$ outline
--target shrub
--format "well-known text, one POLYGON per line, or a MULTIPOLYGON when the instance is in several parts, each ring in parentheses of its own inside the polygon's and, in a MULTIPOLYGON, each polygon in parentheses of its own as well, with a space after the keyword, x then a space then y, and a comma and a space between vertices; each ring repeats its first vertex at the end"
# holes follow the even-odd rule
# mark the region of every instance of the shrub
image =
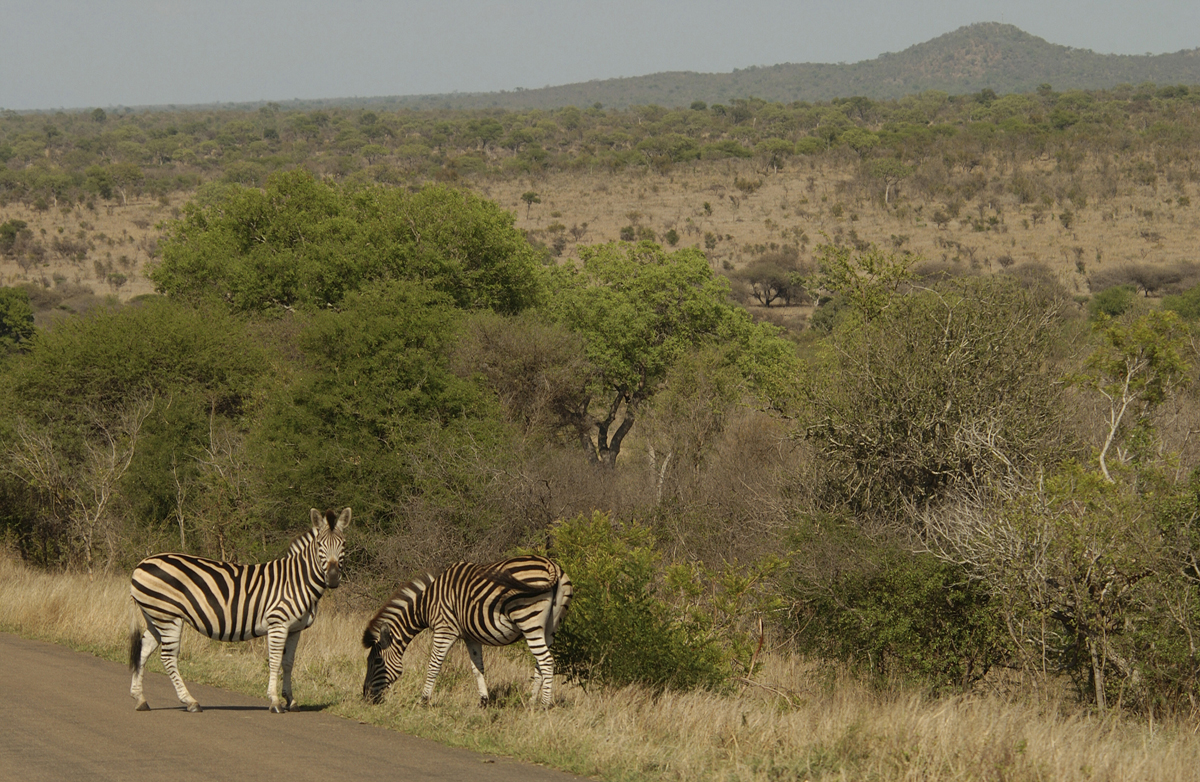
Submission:
POLYGON ((981 582, 969 579, 963 569, 925 554, 913 553, 886 542, 872 541, 849 525, 823 525, 820 533, 802 533, 797 536, 797 547, 812 552, 815 546, 827 549, 817 558, 827 563, 838 561, 828 574, 802 573, 793 583, 794 595, 803 609, 798 618, 805 631, 796 635, 803 650, 845 662, 882 680, 899 679, 920 682, 936 690, 970 686, 1005 658, 1003 626, 991 597, 981 582), (853 550, 854 556, 840 558, 837 553, 853 550))
POLYGON ((1117 317, 1123 314, 1133 307, 1136 300, 1136 288, 1132 285, 1118 285, 1104 290, 1092 297, 1088 304, 1089 318, 1094 320, 1102 316, 1117 317))
POLYGON ((1164 309, 1176 312, 1183 321, 1193 321, 1200 320, 1200 285, 1196 285, 1179 294, 1165 296, 1162 303, 1164 309))
MULTIPOLYGON (((1064 446, 1057 389, 1047 367, 1061 304, 1025 287, 1008 275, 950 280, 932 289, 890 294, 884 284, 846 275, 850 285, 827 276, 829 290, 839 290, 853 310, 832 319, 828 353, 808 373, 811 417, 806 436, 827 455, 827 488, 862 510, 894 510, 908 504, 933 502, 961 480, 975 480, 1058 454, 1064 446)), ((813 318, 813 329, 827 326, 813 318)))
POLYGON ((565 623, 554 639, 553 651, 557 667, 568 679, 586 686, 618 687, 638 683, 659 691, 719 688, 729 679, 729 657, 710 632, 711 621, 699 612, 679 610, 658 595, 660 556, 654 547, 650 531, 638 525, 615 522, 605 513, 599 511, 557 523, 551 532, 554 555, 573 581, 574 595, 565 623))

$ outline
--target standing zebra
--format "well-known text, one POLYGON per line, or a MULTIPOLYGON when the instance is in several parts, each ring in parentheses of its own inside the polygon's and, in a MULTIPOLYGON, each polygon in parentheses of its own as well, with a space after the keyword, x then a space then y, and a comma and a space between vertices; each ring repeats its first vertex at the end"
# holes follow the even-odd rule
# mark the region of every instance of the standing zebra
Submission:
POLYGON ((181 554, 160 554, 141 561, 132 574, 131 595, 136 609, 131 609, 130 640, 131 695, 137 700, 137 711, 150 709, 143 695, 143 677, 146 661, 160 643, 162 661, 179 697, 191 713, 203 710, 190 694, 178 672, 177 661, 183 623, 211 638, 224 641, 242 641, 268 635, 270 712, 283 713, 295 706, 291 684, 291 673, 300 632, 313 624, 319 600, 326 588, 336 588, 340 582, 340 561, 344 544, 344 533, 351 520, 350 507, 340 512, 311 510, 312 528, 294 541, 283 557, 263 564, 241 565, 181 554), (283 673, 282 702, 277 694, 280 668, 283 673), (137 608, 145 619, 146 631, 141 634, 137 608))
POLYGON ((369 649, 363 696, 378 704, 385 690, 403 673, 403 654, 414 637, 426 627, 433 631, 433 646, 421 700, 427 704, 447 652, 456 639, 463 638, 474 666, 481 707, 487 705, 489 698, 484 675, 482 645, 497 646, 511 644, 523 636, 535 658, 537 671, 532 694, 546 707, 552 701, 553 661, 549 648, 573 593, 570 580, 557 564, 541 556, 524 556, 484 565, 462 562, 452 565, 436 577, 425 575, 398 589, 368 624, 363 636, 363 646, 369 649))

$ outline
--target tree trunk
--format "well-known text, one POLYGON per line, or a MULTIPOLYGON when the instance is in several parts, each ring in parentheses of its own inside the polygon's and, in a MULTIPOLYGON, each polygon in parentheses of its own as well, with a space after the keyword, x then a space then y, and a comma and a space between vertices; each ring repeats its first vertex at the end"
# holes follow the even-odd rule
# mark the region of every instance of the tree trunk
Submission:
POLYGON ((1098 648, 1099 644, 1092 638, 1088 636, 1087 643, 1092 663, 1093 683, 1098 711, 1102 713, 1107 712, 1104 672, 1104 654, 1102 649, 1098 648))

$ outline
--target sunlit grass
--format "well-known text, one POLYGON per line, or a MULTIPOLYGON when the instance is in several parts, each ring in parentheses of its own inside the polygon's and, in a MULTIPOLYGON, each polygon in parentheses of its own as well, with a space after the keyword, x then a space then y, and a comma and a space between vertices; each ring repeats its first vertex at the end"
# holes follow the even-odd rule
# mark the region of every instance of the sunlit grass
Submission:
MULTIPOLYGON (((365 655, 359 643, 367 613, 348 609, 334 592, 323 602, 317 623, 302 636, 293 683, 300 708, 312 708, 463 747, 519 758, 602 779, 759 780, 1193 780, 1200 765, 1200 742, 1192 725, 1181 720, 1150 724, 1132 718, 1091 716, 1053 698, 1028 692, 1008 698, 991 695, 934 698, 900 688, 880 693, 850 677, 795 657, 768 655, 754 685, 732 694, 667 693, 657 697, 640 688, 590 692, 557 682, 555 709, 529 708, 532 659, 520 645, 485 653, 494 705, 480 710, 464 650, 456 646, 442 673, 430 707, 417 706, 429 646, 420 637, 407 656, 408 670, 380 706, 365 705, 360 698, 365 655)), ((126 577, 46 574, 0 555, 0 629, 71 646, 122 663, 127 659, 129 601, 126 577)), ((264 698, 267 680, 265 643, 221 644, 187 631, 181 665, 185 680, 229 688, 264 698)), ((150 669, 162 670, 156 656, 150 669)))

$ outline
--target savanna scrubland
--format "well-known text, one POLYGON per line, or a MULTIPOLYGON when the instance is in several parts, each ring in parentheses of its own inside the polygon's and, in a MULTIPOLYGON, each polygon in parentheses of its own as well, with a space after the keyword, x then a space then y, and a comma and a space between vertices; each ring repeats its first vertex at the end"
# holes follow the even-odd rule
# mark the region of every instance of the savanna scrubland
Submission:
MULTIPOLYGON (((279 555, 313 507, 354 507, 346 581, 302 644, 297 689, 360 719, 361 623, 397 584, 420 571, 520 550, 549 550, 569 571, 577 590, 558 654, 566 692, 549 715, 520 709, 528 661, 513 649, 497 682, 502 721, 457 705, 454 677, 442 678, 442 706, 416 711, 412 674, 375 717, 406 728, 603 777, 878 778, 1187 778, 1194 767, 1198 612, 1195 358, 1196 104, 1193 90, 1144 86, 1122 90, 775 104, 508 112, 235 111, 5 115, 0 121, 0 250, 4 255, 0 502, 14 602, 2 626, 118 656, 126 611, 124 575, 141 556, 170 548, 247 562, 279 555), (99 582, 112 596, 63 611, 64 594, 99 582)), ((196 637, 190 676, 257 689, 263 654, 235 650, 252 675, 230 674, 196 637)))

